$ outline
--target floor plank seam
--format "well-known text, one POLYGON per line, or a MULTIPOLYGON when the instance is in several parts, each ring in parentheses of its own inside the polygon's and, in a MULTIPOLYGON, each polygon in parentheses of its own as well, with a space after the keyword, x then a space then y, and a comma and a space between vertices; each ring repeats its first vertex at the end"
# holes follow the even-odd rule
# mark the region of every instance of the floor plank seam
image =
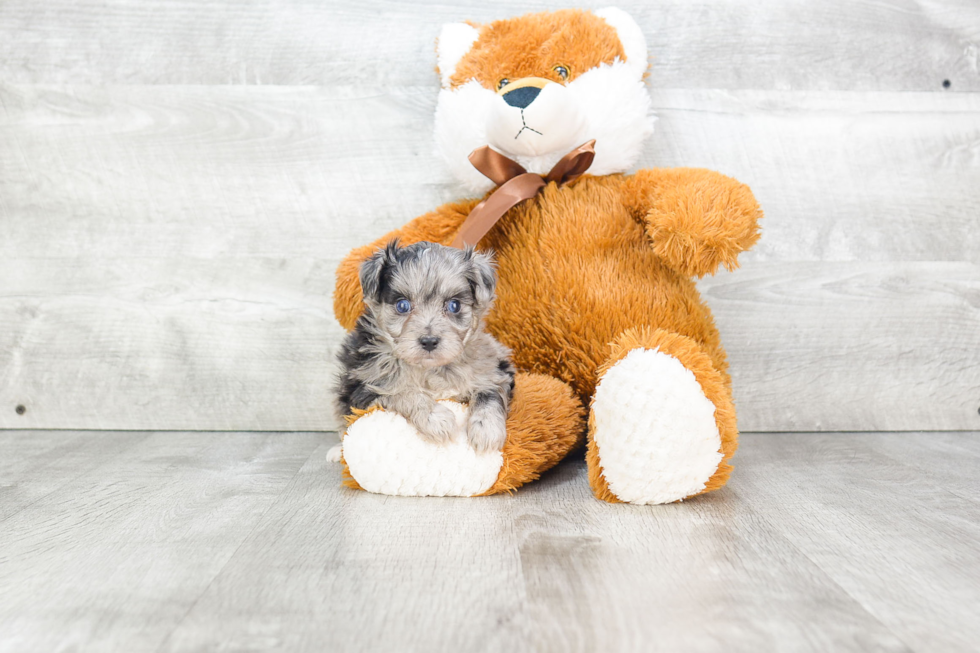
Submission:
MULTIPOLYGON (((83 476, 104 467, 112 462, 112 460, 99 459, 90 467, 84 469, 57 487, 36 498, 0 520, 0 524, 17 515, 74 482, 83 476)), ((150 437, 150 433, 143 432, 147 434, 142 438, 122 449, 118 451, 114 452, 114 457, 122 454, 134 448, 139 444, 146 441, 150 437)), ((52 464, 57 461, 51 461, 52 464)))
POLYGON ((952 496, 969 503, 980 503, 980 497, 974 496, 965 496, 953 489, 934 481, 931 476, 929 470, 914 462, 908 462, 897 459, 887 454, 879 454, 883 458, 887 459, 896 465, 905 467, 918 473, 921 478, 928 478, 932 486, 952 496))
MULTIPOLYGON (((283 485, 282 489, 255 520, 253 527, 247 532, 219 569, 208 582, 174 626, 162 639, 160 644, 153 653, 160 653, 168 643, 175 632, 177 632, 200 601, 208 592, 214 583, 223 573, 238 553, 262 524, 265 517, 279 502, 283 496, 293 485, 303 469, 323 448, 323 444, 315 446, 308 459, 298 466, 291 478, 283 485)), ((270 437, 275 433, 270 433, 270 437)))
MULTIPOLYGON (((948 487, 933 477, 932 472, 921 464, 913 460, 904 460, 887 453, 876 452, 877 455, 898 467, 903 467, 915 472, 920 479, 928 479, 931 486, 956 498, 972 503, 980 503, 980 497, 960 494, 957 490, 948 487)), ((863 435, 912 435, 920 432, 905 432, 884 431, 880 432, 855 432, 852 434, 859 437, 863 435)), ((938 432, 921 432, 922 436, 927 437, 932 433, 967 433, 980 436, 980 432, 974 431, 940 431, 938 432)), ((956 446, 961 455, 966 455, 980 460, 977 454, 957 444, 956 446)), ((867 446, 878 447, 873 443, 867 446)), ((948 455, 956 455, 952 453, 948 455)))
POLYGON ((879 624, 883 630, 887 631, 911 653, 919 653, 916 649, 912 648, 905 640, 901 638, 881 620, 880 616, 874 612, 863 602, 856 597, 832 577, 825 568, 812 558, 762 513, 751 508, 749 502, 734 488, 728 487, 727 491, 731 492, 746 508, 754 517, 767 526, 772 536, 777 537, 788 547, 810 563, 823 577, 826 582, 840 591, 843 595, 847 597, 866 614, 868 618, 879 624))

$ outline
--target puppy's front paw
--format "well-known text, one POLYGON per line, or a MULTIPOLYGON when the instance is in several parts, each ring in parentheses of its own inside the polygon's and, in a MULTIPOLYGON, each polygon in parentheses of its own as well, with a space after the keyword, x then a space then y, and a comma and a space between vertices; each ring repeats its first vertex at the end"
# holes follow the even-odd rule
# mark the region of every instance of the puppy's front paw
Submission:
POLYGON ((340 462, 342 458, 342 444, 338 444, 331 447, 326 454, 326 462, 340 462))
POLYGON ((437 403, 432 411, 422 420, 415 425, 423 439, 436 444, 445 444, 451 440, 456 429, 456 415, 448 408, 437 403))
POLYGON ((501 450, 506 440, 506 427, 505 418, 501 415, 489 412, 475 413, 470 416, 467 427, 467 437, 472 447, 480 454, 501 450))

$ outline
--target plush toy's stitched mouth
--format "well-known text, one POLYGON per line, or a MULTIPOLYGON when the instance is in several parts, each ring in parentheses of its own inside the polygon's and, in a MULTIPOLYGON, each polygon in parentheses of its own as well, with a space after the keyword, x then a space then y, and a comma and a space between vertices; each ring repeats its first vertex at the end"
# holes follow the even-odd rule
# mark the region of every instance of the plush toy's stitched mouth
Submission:
POLYGON ((515 140, 520 137, 523 131, 527 130, 537 134, 543 136, 542 132, 536 130, 528 126, 527 126, 524 114, 524 110, 522 107, 521 111, 522 127, 519 131, 514 138, 515 140))

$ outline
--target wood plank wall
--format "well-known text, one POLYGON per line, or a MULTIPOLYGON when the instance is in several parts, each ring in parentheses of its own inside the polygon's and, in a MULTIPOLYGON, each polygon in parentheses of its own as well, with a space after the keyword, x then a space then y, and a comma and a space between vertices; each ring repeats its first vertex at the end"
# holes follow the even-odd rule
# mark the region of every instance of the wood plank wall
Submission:
MULTIPOLYGON (((340 330, 330 312, 333 271, 346 251, 461 193, 432 154, 431 133, 436 94, 433 41, 442 23, 463 19, 485 20, 565 5, 557 2, 343 2, 7 0, 0 5, 0 428, 310 430, 333 428, 327 397, 340 330)), ((701 281, 730 353, 742 430, 833 430, 980 429, 980 4, 971 0, 798 0, 621 2, 647 33, 652 57, 650 87, 660 120, 640 166, 706 166, 751 183, 765 210, 764 237, 738 271, 701 281)))

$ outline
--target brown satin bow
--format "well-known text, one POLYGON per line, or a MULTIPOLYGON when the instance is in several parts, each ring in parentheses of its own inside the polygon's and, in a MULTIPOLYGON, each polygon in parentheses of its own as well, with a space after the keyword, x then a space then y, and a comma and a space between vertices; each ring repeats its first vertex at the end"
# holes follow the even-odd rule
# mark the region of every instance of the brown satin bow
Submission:
POLYGON ((452 243, 453 247, 462 248, 466 245, 476 245, 479 241, 508 210, 517 204, 536 195, 548 182, 556 182, 559 186, 570 182, 585 173, 592 164, 595 154, 594 148, 595 140, 591 140, 566 154, 545 177, 535 173, 528 173, 521 165, 486 146, 474 150, 469 156, 470 163, 497 185, 497 189, 471 210, 452 243))

